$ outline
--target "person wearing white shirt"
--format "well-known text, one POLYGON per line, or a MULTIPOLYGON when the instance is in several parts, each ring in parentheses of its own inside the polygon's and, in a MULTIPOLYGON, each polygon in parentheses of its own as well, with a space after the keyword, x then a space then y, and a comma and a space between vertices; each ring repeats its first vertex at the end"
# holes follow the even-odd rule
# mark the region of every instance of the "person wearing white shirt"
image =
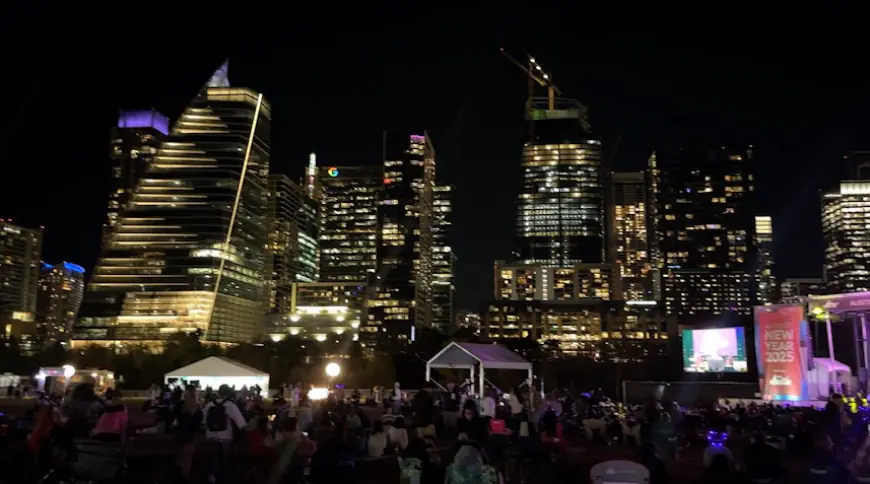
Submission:
POLYGON ((211 473, 213 479, 225 481, 229 475, 228 467, 230 447, 233 441, 233 424, 240 430, 245 429, 246 425, 245 419, 235 402, 231 398, 231 389, 226 385, 222 385, 218 391, 218 399, 208 402, 203 410, 203 422, 206 427, 206 440, 211 449, 212 460, 211 473), (223 425, 216 425, 213 416, 211 422, 208 414, 218 406, 222 406, 226 421, 223 425))
POLYGON ((490 420, 496 418, 496 401, 493 396, 492 391, 488 391, 482 400, 481 404, 480 415, 486 422, 488 428, 490 420))

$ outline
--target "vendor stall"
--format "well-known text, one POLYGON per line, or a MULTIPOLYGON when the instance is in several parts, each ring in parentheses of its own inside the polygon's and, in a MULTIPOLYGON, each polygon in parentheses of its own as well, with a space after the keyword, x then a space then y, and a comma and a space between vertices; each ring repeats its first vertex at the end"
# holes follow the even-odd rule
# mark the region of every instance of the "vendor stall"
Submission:
POLYGON ((267 398, 269 386, 269 374, 227 358, 212 356, 165 374, 165 384, 177 384, 181 383, 198 385, 202 389, 209 387, 216 390, 222 385, 227 385, 238 390, 245 386, 249 389, 255 386, 260 387, 262 396, 267 398))
POLYGON ((533 376, 532 364, 516 353, 503 346, 491 344, 477 344, 452 342, 427 362, 426 369, 426 380, 431 382, 431 368, 466 369, 470 371, 472 381, 478 384, 477 395, 484 395, 485 370, 496 369, 527 371, 529 382, 533 376), (477 375, 474 369, 478 368, 477 375))

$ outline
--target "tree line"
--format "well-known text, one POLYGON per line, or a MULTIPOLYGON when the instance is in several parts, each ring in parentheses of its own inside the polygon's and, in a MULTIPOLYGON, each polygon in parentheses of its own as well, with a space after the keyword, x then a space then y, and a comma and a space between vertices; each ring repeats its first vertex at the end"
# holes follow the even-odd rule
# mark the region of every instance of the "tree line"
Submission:
MULTIPOLYGON (((404 388, 422 388, 425 384, 425 363, 450 341, 487 343, 471 330, 461 330, 449 337, 437 331, 425 329, 417 332, 416 340, 410 345, 379 352, 369 350, 357 341, 339 341, 319 342, 290 336, 278 342, 269 341, 253 344, 241 344, 225 348, 203 342, 198 334, 180 334, 172 336, 161 353, 157 354, 143 347, 128 344, 122 353, 96 345, 68 350, 58 343, 32 355, 26 355, 16 338, 5 339, 0 347, 0 371, 21 375, 34 375, 40 367, 53 367, 71 364, 77 368, 106 369, 114 372, 121 388, 142 389, 161 382, 166 373, 210 356, 223 356, 268 373, 273 386, 286 383, 322 384, 326 382, 325 363, 340 358, 342 372, 336 381, 350 388, 370 388, 375 385, 391 386, 399 380, 404 388)), ((599 362, 588 358, 562 356, 554 344, 542 345, 531 339, 511 339, 501 342, 534 364, 536 374, 544 378, 545 387, 603 388, 609 393, 618 388, 622 379, 651 380, 669 379, 673 377, 673 361, 659 357, 639 363, 620 364, 599 362)), ((486 377, 505 392, 527 377, 521 371, 490 371, 486 377)), ((468 376, 461 371, 434 371, 437 380, 462 382, 468 376)))

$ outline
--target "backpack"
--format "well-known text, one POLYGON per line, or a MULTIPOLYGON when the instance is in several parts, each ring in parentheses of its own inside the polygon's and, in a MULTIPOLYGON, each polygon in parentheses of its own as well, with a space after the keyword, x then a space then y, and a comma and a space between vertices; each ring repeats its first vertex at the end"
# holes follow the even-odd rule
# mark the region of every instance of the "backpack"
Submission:
POLYGON ((228 427, 228 417, 226 411, 225 404, 229 399, 225 399, 219 403, 215 399, 214 404, 209 410, 206 419, 206 426, 208 431, 217 432, 226 431, 228 427))

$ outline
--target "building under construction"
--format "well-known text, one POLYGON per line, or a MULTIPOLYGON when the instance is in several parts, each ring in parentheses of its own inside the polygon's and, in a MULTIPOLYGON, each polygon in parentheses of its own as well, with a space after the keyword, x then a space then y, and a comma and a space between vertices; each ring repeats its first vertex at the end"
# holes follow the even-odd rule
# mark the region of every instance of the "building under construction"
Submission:
POLYGON ((522 163, 523 171, 523 186, 518 198, 516 258, 518 263, 556 267, 567 267, 582 263, 604 263, 607 259, 605 252, 606 224, 605 203, 606 169, 602 166, 600 141, 591 136, 586 107, 577 100, 561 97, 561 91, 534 58, 529 56, 527 64, 522 64, 502 50, 503 55, 527 74, 529 89, 526 104, 526 118, 528 134, 523 147, 522 163), (545 92, 544 96, 537 95, 542 88, 545 92))

